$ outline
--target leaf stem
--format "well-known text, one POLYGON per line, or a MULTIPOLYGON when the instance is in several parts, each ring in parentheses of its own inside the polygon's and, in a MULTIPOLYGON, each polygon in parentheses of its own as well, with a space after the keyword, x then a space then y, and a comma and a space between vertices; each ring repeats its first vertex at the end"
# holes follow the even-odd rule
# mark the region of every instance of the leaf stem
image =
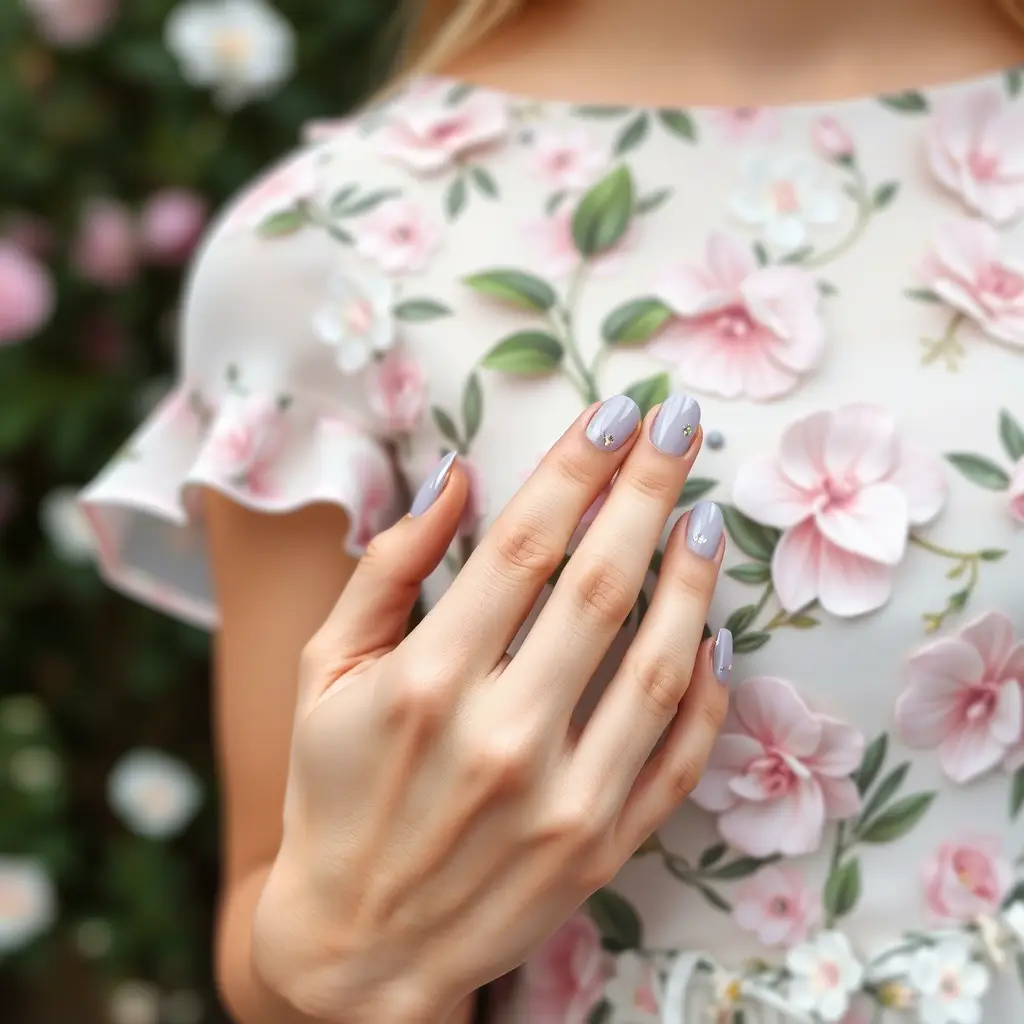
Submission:
POLYGON ((575 335, 574 310, 587 268, 586 261, 581 261, 569 281, 564 305, 559 310, 561 324, 556 319, 553 324, 561 329, 562 339, 570 360, 579 376, 578 388, 585 401, 592 403, 600 400, 600 393, 593 373, 583 360, 575 335))
POLYGON ((856 215, 854 223, 845 237, 841 239, 834 245, 817 253, 813 253, 800 262, 802 266, 810 268, 821 267, 833 261, 852 248, 864 233, 873 213, 873 207, 869 194, 867 181, 861 169, 855 165, 849 169, 854 179, 852 197, 856 205, 856 215))
POLYGON ((966 319, 963 313, 956 311, 951 315, 944 333, 938 339, 926 338, 920 339, 925 351, 921 359, 922 365, 928 365, 942 358, 945 362, 947 370, 954 372, 958 369, 957 359, 965 355, 964 347, 957 337, 957 333, 960 327, 966 319))
POLYGON ((947 574, 947 578, 958 579, 966 573, 967 579, 964 587, 950 595, 944 608, 938 612, 928 612, 923 615, 927 632, 932 633, 938 630, 950 616, 964 608, 978 583, 980 574, 981 552, 966 552, 954 550, 940 545, 926 539, 912 532, 908 539, 910 543, 934 555, 955 562, 947 574))

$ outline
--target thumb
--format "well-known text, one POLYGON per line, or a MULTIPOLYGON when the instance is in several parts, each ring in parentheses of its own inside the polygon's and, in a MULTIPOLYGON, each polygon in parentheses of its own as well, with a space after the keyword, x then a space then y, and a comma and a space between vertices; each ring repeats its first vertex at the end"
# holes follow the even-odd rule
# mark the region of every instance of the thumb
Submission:
POLYGON ((468 493, 468 479, 454 451, 443 457, 424 481, 414 499, 409 513, 391 528, 373 538, 317 637, 330 651, 331 662, 350 663, 398 645, 404 637, 407 623, 423 582, 437 567, 454 538, 468 493))

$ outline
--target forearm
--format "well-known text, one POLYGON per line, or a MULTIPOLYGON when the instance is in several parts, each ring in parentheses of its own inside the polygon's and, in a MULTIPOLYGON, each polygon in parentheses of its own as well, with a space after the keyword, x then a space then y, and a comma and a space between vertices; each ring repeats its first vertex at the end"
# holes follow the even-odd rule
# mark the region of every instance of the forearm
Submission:
MULTIPOLYGON (((218 979, 221 997, 237 1024, 336 1024, 304 1015, 274 993, 254 967, 252 952, 252 925, 256 906, 270 870, 269 864, 245 877, 225 894, 221 908, 217 942, 218 979)), ((445 1021, 437 1024, 470 1024, 474 1000, 471 996, 445 1021)))

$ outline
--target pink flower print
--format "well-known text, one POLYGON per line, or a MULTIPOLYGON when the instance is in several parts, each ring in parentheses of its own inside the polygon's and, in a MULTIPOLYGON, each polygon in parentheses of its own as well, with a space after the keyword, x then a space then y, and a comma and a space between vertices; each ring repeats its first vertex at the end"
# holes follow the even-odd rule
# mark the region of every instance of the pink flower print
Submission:
POLYGON ((998 912, 1000 905, 1013 883, 1013 867, 999 839, 987 836, 979 836, 943 843, 926 864, 923 873, 926 905, 936 924, 966 923, 981 915, 991 915, 998 912))
POLYGON ((475 89, 467 96, 453 105, 432 91, 396 104, 389 112, 389 120, 374 137, 378 150, 419 173, 433 173, 452 165, 458 157, 480 149, 505 137, 509 129, 510 122, 507 98, 483 89, 475 89))
POLYGON ((946 223, 937 231, 934 248, 925 260, 924 275, 928 287, 949 305, 970 317, 989 337, 1024 348, 1024 264, 1020 252, 1010 253, 997 231, 983 221, 964 218, 946 223))
MULTIPOLYGON (((553 278, 564 278, 573 273, 581 262, 581 257, 573 239, 572 228, 574 210, 564 205, 551 215, 532 219, 525 224, 525 232, 528 240, 532 243, 537 254, 538 266, 542 273, 553 278)), ((622 266, 622 258, 636 242, 638 229, 635 217, 626 232, 616 245, 603 253, 591 262, 591 271, 597 276, 607 276, 615 273, 622 266)))
POLYGON ((360 503, 355 521, 354 542, 359 549, 364 548, 386 524, 385 519, 393 504, 395 484, 391 468, 387 460, 380 456, 367 456, 357 457, 355 471, 359 489, 360 503))
POLYGON ((269 217, 292 208, 301 201, 312 199, 316 193, 319 179, 318 171, 321 155, 318 149, 311 149, 302 152, 271 170, 246 191, 235 202, 228 213, 225 226, 227 230, 251 229, 257 227, 269 217))
POLYGON ((657 292, 679 318, 649 344, 648 351, 675 365, 680 378, 688 387, 731 398, 743 396, 760 400, 778 397, 794 389, 819 364, 824 353, 825 330, 820 311, 820 296, 814 279, 805 271, 793 266, 758 267, 750 249, 732 236, 715 232, 707 242, 704 264, 693 267, 680 267, 665 276, 657 292))
POLYGON ((796 421, 784 433, 777 453, 741 464, 734 483, 734 502, 740 510, 757 522, 784 530, 772 559, 772 580, 782 606, 792 613, 817 599, 829 613, 847 618, 880 608, 890 598, 892 569, 903 559, 909 528, 931 521, 946 501, 947 487, 940 460, 929 451, 899 436, 892 416, 877 405, 852 405, 830 412, 818 412, 796 421))
POLYGON ((659 1024, 661 1019, 658 995, 659 985, 655 969, 650 960, 633 951, 626 951, 616 956, 614 962, 614 974, 607 982, 604 995, 612 1007, 611 1019, 617 1024, 659 1024))
POLYGON ((83 208, 77 236, 71 256, 73 266, 83 279, 110 288, 122 287, 135 279, 138 253, 136 230, 131 213, 123 203, 109 198, 97 198, 88 202, 83 208))
POLYGON ((733 144, 758 142, 762 143, 771 141, 778 136, 783 118, 778 110, 765 107, 740 106, 717 108, 708 112, 708 118, 712 121, 721 137, 726 141, 733 144))
POLYGON ((844 820, 858 813, 862 802, 850 775, 859 766, 864 750, 864 736, 855 728, 810 710, 790 683, 777 678, 761 677, 745 681, 734 691, 732 705, 703 777, 691 797, 698 806, 718 815, 718 831, 729 844, 753 856, 763 857, 778 853, 791 857, 811 853, 820 847, 825 820, 844 820))
POLYGON ((552 190, 573 192, 585 190, 597 180, 608 164, 607 152, 586 132, 578 127, 559 132, 544 130, 538 131, 534 143, 536 165, 541 176, 552 190))
POLYGON ((756 935, 764 946, 790 948, 805 941, 809 931, 820 923, 822 912, 820 898, 807 884, 802 874, 793 867, 769 865, 747 880, 738 885, 733 896, 733 917, 739 927, 756 935))
POLYGON ((355 267, 348 267, 344 271, 336 273, 328 280, 326 301, 314 312, 312 319, 313 331, 322 342, 334 348, 337 365, 342 372, 349 375, 358 373, 368 366, 374 356, 387 352, 394 343, 395 331, 392 308, 395 288, 391 280, 376 273, 368 274, 355 267))
POLYGON ((370 365, 367 374, 368 401, 371 409, 388 431, 409 432, 417 426, 423 414, 427 398, 427 387, 426 376, 420 362, 412 357, 401 353, 392 351, 370 365))
POLYGON ((55 290, 52 278, 47 269, 35 257, 12 243, 0 241, 0 345, 24 340, 39 332, 46 324, 52 315, 55 303, 55 290))
POLYGON ((267 395, 256 394, 248 397, 229 401, 216 419, 207 444, 207 455, 217 475, 223 477, 234 486, 244 487, 262 495, 268 495, 272 489, 268 475, 269 467, 281 450, 285 437, 285 418, 276 399, 267 395))
POLYGON ((207 205, 204 199, 196 193, 181 189, 168 189, 156 193, 147 200, 140 214, 139 234, 143 253, 151 262, 178 267, 188 259, 199 240, 205 226, 207 214, 207 205))
POLYGON ((597 927, 585 913, 577 912, 526 962, 522 970, 526 1007, 525 1020, 565 1024, 585 1024, 589 1014, 602 998, 611 966, 602 948, 597 927))
POLYGON ((328 142, 337 142, 358 136, 359 127, 356 119, 348 117, 333 119, 317 119, 304 124, 302 130, 302 139, 306 144, 317 145, 328 142))
POLYGON ((825 159, 839 161, 852 157, 854 153, 854 146, 852 138, 845 128, 833 117, 825 115, 817 118, 811 128, 812 140, 817 151, 825 159))
POLYGON ((937 106, 928 140, 928 152, 933 172, 940 183, 960 197, 967 206, 992 223, 1005 224, 1017 217, 1024 209, 1024 106, 1009 103, 997 89, 983 88, 949 97, 937 106))
POLYGON ((395 274, 422 270, 438 247, 441 239, 440 229, 425 212, 409 200, 396 198, 382 204, 375 210, 361 218, 356 239, 356 247, 360 254, 375 262, 385 272, 395 274))
POLYGON ((1011 515, 1020 522, 1024 523, 1024 457, 1016 463, 1011 475, 1009 487, 1009 501, 1011 515))
POLYGON ((896 720, 903 740, 915 749, 937 749, 941 767, 954 782, 964 783, 979 777, 1003 761, 1009 751, 1020 742, 1024 720, 1024 643, 1014 643, 1013 624, 1002 612, 991 612, 969 624, 957 636, 943 637, 924 646, 909 659, 907 666, 908 684, 896 703, 896 720))

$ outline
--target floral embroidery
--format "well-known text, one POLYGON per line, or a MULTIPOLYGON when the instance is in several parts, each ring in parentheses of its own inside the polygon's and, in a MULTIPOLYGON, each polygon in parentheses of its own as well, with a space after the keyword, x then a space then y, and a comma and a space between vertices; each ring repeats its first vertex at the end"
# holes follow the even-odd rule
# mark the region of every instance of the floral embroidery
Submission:
POLYGON ((417 359, 399 352, 391 352, 370 366, 366 379, 368 401, 371 409, 377 416, 382 426, 392 432, 406 433, 412 431, 419 423, 425 410, 427 398, 427 384, 425 371, 417 359))
POLYGON ((226 230, 250 229, 256 227, 264 234, 273 235, 279 218, 287 215, 299 204, 313 199, 316 193, 323 156, 319 148, 309 148, 271 171, 242 195, 229 214, 226 226, 226 230))
POLYGON ((640 147, 650 136, 652 125, 657 125, 671 137, 691 144, 697 142, 697 130, 692 117, 687 111, 676 108, 666 108, 658 110, 635 110, 631 108, 603 105, 586 105, 576 107, 573 112, 580 117, 597 120, 615 120, 626 118, 626 122, 616 137, 613 148, 615 155, 621 156, 640 147))
POLYGON ((907 665, 908 686, 896 703, 896 718, 903 740, 916 749, 938 748, 941 767, 954 782, 963 783, 973 780, 1009 758, 1009 752, 1021 743, 1024 725, 1024 643, 1014 644, 1013 626, 1008 616, 994 611, 968 625, 958 635, 935 640, 912 656, 907 665))
POLYGON ((775 139, 781 129, 782 119, 781 113, 777 109, 765 107, 726 107, 709 110, 705 116, 722 138, 732 144, 769 142, 775 139))
POLYGON ((858 814, 862 800, 849 776, 861 762, 865 738, 855 728, 811 711, 790 683, 765 676, 748 680, 735 689, 728 717, 713 750, 705 773, 691 797, 697 805, 718 815, 718 827, 723 839, 740 850, 761 857, 776 853, 794 856, 813 852, 821 846, 825 821, 845 819, 858 814))
POLYGON ((733 916, 738 926, 746 931, 754 933, 765 946, 791 947, 804 942, 808 932, 820 923, 822 909, 819 897, 808 886, 802 874, 796 868, 780 865, 769 865, 738 886, 733 895, 733 916))
POLYGON ((952 923, 969 923, 981 916, 997 914, 1013 882, 1013 868, 1006 856, 1000 839, 989 836, 958 839, 942 844, 924 867, 925 905, 937 926, 952 923))
POLYGON ((431 221, 428 215, 411 201, 403 199, 390 199, 362 218, 356 238, 356 248, 359 253, 376 264, 386 273, 393 274, 416 272, 423 269, 441 241, 441 228, 431 221))
POLYGON ((604 995, 611 1008, 609 1024, 659 1024, 660 1020, 658 993, 659 981, 655 967, 649 960, 632 951, 627 950, 614 959, 614 973, 606 983, 604 995))
POLYGON ((918 949, 909 960, 907 974, 909 984, 917 996, 918 1017, 922 1024, 975 1024, 981 1020, 982 1009, 980 999, 988 989, 990 981, 988 972, 973 956, 969 944, 959 939, 949 939, 934 946, 918 949))
MULTIPOLYGON (((1012 465, 1009 471, 1005 470, 995 461, 983 455, 966 452, 948 453, 946 458, 963 476, 982 487, 996 491, 1008 491, 1008 511, 1016 520, 1024 522, 1024 428, 1007 410, 1001 410, 999 416, 999 434, 1002 447, 1012 465)), ((1007 553, 999 549, 981 551, 981 557, 987 561, 997 561, 1007 553)))
POLYGON ((815 120, 812 126, 812 140, 818 153, 826 160, 840 162, 848 162, 853 159, 855 150, 853 140, 848 132, 839 121, 830 116, 821 116, 815 120))
MULTIPOLYGON (((581 255, 575 243, 573 232, 574 210, 563 208, 550 215, 533 218, 524 225, 524 232, 535 248, 541 272, 553 278, 565 278, 577 270, 581 263, 581 255)), ((591 271, 596 276, 612 276, 621 268, 623 255, 636 243, 638 233, 635 225, 611 246, 595 257, 591 264, 591 271)))
POLYGON ((796 422, 783 434, 777 455, 751 460, 739 468, 734 485, 734 499, 739 510, 760 523, 783 531, 771 559, 771 579, 783 608, 792 613, 818 600, 827 611, 840 616, 856 616, 880 607, 890 598, 892 569, 902 560, 910 529, 935 519, 945 502, 947 490, 938 458, 898 435, 893 417, 877 406, 853 405, 831 412, 816 413, 796 422))
POLYGON ((229 399, 216 418, 206 445, 206 456, 211 462, 215 475, 229 481, 233 486, 245 488, 255 495, 268 496, 274 491, 269 476, 270 466, 282 449, 286 435, 286 424, 281 401, 277 398, 259 393, 248 396, 229 399))
POLYGON ((1010 104, 997 89, 983 88, 950 96, 937 105, 928 139, 928 152, 933 172, 940 183, 959 197, 971 209, 993 223, 1006 225, 1024 211, 1024 170, 1021 159, 1024 148, 1024 104, 1010 104))
POLYGON ((586 131, 575 127, 565 131, 537 130, 534 139, 533 148, 537 169, 548 186, 559 193, 583 191, 594 184, 607 168, 608 160, 606 150, 586 131))
POLYGON ((785 961, 791 976, 788 987, 788 997, 795 1010, 805 1013, 814 1013, 823 1021, 831 1022, 840 1021, 849 1009, 851 995, 861 987, 865 970, 856 958, 848 939, 842 933, 832 931, 821 933, 813 940, 790 951, 785 961))
POLYGON ((335 348, 338 367, 344 374, 354 374, 364 369, 373 357, 390 349, 395 337, 392 309, 394 286, 388 278, 363 273, 355 268, 349 268, 344 272, 334 274, 328 283, 329 301, 313 313, 312 324, 314 332, 321 341, 335 348))
POLYGON ((686 386, 730 398, 742 396, 757 399, 776 398, 790 391, 819 364, 824 352, 825 327, 819 311, 820 297, 816 283, 806 271, 792 266, 759 267, 751 251, 732 237, 718 232, 708 239, 703 266, 681 267, 666 275, 657 292, 677 318, 649 344, 649 351, 676 365, 680 379, 686 386))

